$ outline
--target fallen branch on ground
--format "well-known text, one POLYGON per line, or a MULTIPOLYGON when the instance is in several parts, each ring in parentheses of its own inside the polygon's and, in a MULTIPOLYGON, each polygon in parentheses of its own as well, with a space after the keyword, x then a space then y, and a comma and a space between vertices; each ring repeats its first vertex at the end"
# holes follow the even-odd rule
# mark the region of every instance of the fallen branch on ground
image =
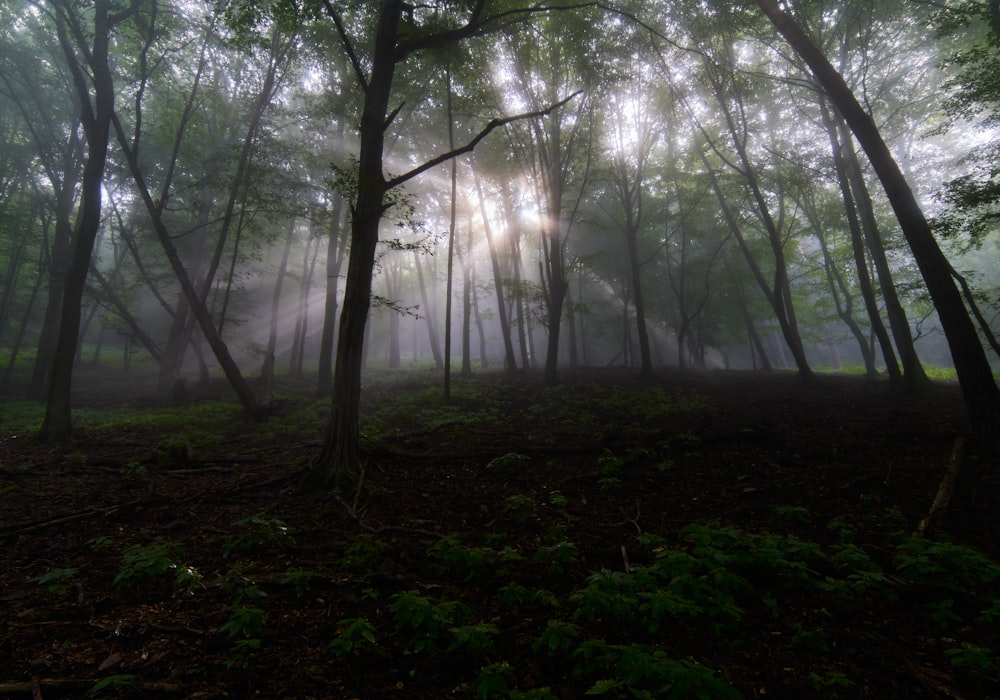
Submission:
POLYGON ((966 439, 962 435, 956 438, 948 468, 940 484, 931 506, 927 514, 920 522, 914 532, 915 537, 924 537, 927 530, 939 520, 947 510, 951 500, 957 480, 964 458, 966 439))

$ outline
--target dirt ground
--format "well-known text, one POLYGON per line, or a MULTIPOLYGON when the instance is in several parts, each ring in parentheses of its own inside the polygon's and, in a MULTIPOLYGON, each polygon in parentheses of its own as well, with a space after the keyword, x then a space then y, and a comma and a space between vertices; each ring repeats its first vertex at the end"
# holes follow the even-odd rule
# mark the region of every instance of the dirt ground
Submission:
MULTIPOLYGON (((252 427, 235 420, 196 427, 217 437, 199 445, 195 428, 165 433, 150 421, 112 430, 86 424, 72 444, 44 445, 0 429, 0 698, 94 697, 307 698, 581 697, 589 690, 613 697, 661 697, 625 672, 606 682, 589 674, 586 650, 539 645, 551 619, 574 625, 576 644, 587 639, 698 662, 743 697, 1000 698, 993 672, 1000 659, 983 619, 959 611, 962 591, 952 590, 955 620, 922 614, 937 590, 908 580, 898 558, 898 533, 912 532, 928 509, 966 425, 957 385, 935 383, 919 397, 893 395, 885 382, 826 375, 810 388, 788 373, 661 373, 645 381, 629 371, 568 373, 556 389, 544 389, 537 377, 457 379, 458 397, 449 407, 432 400, 438 380, 423 375, 370 385, 365 394, 365 488, 343 497, 300 484, 322 441, 323 404, 290 392, 274 403, 275 418, 252 427), (728 530, 741 543, 770 532, 831 548, 845 533, 881 567, 888 592, 834 603, 812 590, 778 583, 766 594, 738 597, 742 615, 719 627, 691 612, 657 628, 627 615, 587 614, 579 595, 601 570, 631 576, 668 548, 693 554, 691 523, 728 530), (427 601, 460 601, 465 613, 436 631, 405 617, 399 602, 408 592, 427 601), (512 590, 546 593, 517 598, 512 590), (489 640, 477 646, 476 629, 489 640)), ((1000 557, 997 471, 970 457, 959 485, 951 509, 934 534, 1000 557)), ((107 410, 119 404, 94 386, 79 402, 107 410)), ((676 686, 669 697, 712 697, 712 692, 676 686)), ((754 590, 767 586, 768 572, 758 572, 754 590)), ((152 405, 133 399, 136 416, 152 405)))

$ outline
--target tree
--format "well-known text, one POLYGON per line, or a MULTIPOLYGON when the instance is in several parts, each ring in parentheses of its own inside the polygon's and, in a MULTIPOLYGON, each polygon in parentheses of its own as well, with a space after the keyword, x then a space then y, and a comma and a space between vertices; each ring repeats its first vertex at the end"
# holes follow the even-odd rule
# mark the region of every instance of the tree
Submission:
POLYGON ((109 54, 112 31, 138 9, 137 3, 130 5, 120 12, 113 12, 111 0, 96 0, 89 21, 76 5, 57 0, 47 11, 55 23, 60 44, 81 104, 81 120, 87 145, 87 156, 81 179, 79 203, 62 297, 59 334, 52 360, 45 417, 40 432, 43 439, 52 441, 68 439, 72 429, 70 403, 73 363, 77 348, 83 292, 101 219, 102 189, 115 97, 109 54))
POLYGON ((323 482, 349 488, 358 482, 361 464, 359 416, 365 328, 371 301, 371 287, 381 218, 391 205, 390 192, 417 176, 461 154, 469 152, 492 131, 518 119, 539 117, 552 113, 568 99, 532 113, 492 120, 467 144, 430 159, 401 175, 386 177, 383 159, 387 131, 402 108, 389 109, 397 67, 415 54, 510 28, 537 12, 550 10, 545 7, 497 9, 485 0, 480 0, 462 17, 427 6, 415 8, 400 0, 383 0, 375 13, 366 61, 359 56, 354 38, 349 34, 342 13, 329 1, 323 6, 335 25, 363 95, 355 198, 352 205, 351 244, 335 364, 332 415, 324 446, 314 465, 323 482))
POLYGON ((931 228, 904 176, 871 117, 860 104, 842 77, 813 42, 775 0, 755 0, 758 6, 793 49, 809 67, 849 126, 868 157, 883 186, 927 286, 947 338, 968 411, 974 439, 985 449, 995 448, 1000 437, 1000 393, 975 328, 952 278, 952 268, 934 238, 931 228))
MULTIPOLYGON (((540 214, 541 281, 546 311, 545 322, 548 334, 544 375, 547 383, 557 382, 561 327, 569 285, 566 255, 571 232, 587 190, 593 151, 592 129, 595 105, 589 97, 575 114, 562 110, 550 112, 529 122, 517 141, 521 163, 530 172, 537 210, 540 214)), ((571 15, 549 20, 541 41, 538 35, 522 36, 512 35, 507 38, 511 85, 504 86, 511 99, 538 109, 542 104, 555 102, 560 91, 582 86, 581 93, 595 87, 596 71, 589 49, 597 49, 600 24, 588 24, 583 17, 571 15)))
POLYGON ((609 145, 611 165, 611 178, 621 212, 621 220, 617 221, 623 235, 629 275, 631 297, 634 308, 640 355, 641 376, 649 377, 652 373, 652 360, 646 317, 646 307, 642 281, 639 236, 644 224, 644 202, 648 162, 653 148, 660 135, 657 120, 648 104, 651 82, 638 61, 633 61, 633 72, 640 76, 635 80, 644 82, 645 91, 636 90, 626 95, 610 95, 606 100, 610 113, 609 145))

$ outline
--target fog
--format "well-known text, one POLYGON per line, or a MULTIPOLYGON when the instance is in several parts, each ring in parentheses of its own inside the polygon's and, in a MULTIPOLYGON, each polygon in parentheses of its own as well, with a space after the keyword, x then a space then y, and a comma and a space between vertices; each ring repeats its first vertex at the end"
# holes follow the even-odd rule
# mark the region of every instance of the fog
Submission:
MULTIPOLYGON (((658 18, 674 43, 617 20, 581 27, 562 17, 525 34, 496 34, 471 40, 463 66, 434 54, 399 66, 382 160, 388 180, 474 139, 490 121, 568 100, 551 113, 505 124, 467 152, 390 191, 380 230, 365 343, 365 368, 437 368, 448 351, 455 372, 544 368, 551 344, 560 367, 644 367, 692 370, 803 370, 792 348, 800 341, 810 370, 885 373, 887 359, 876 326, 889 324, 885 295, 898 294, 906 328, 893 327, 893 344, 908 336, 926 368, 951 368, 951 355, 919 272, 878 182, 852 140, 823 126, 825 104, 805 74, 772 46, 773 36, 730 28, 710 30, 663 7, 658 18), (852 182, 839 181, 834 157, 850 151, 860 171, 852 182), (856 213, 865 223, 863 252, 851 227, 856 213), (853 192, 855 212, 845 210, 844 187, 853 192), (451 317, 446 314, 451 250, 451 317), (865 283, 875 291, 866 309, 865 283)), ((123 33, 111 49, 116 109, 128 147, 112 141, 104 174, 101 218, 82 299, 77 361, 99 363, 159 379, 148 391, 162 394, 179 378, 191 384, 222 375, 215 351, 200 328, 178 281, 180 266, 202 300, 221 340, 244 376, 315 375, 332 364, 348 269, 352 209, 357 193, 358 120, 363 98, 348 56, 324 38, 262 23, 249 43, 221 41, 236 30, 214 24, 199 2, 173 6, 173 22, 143 41, 123 33)), ((32 13, 3 34, 4 156, 0 197, 4 278, 0 340, 6 390, 41 396, 80 202, 75 197, 86 158, 79 112, 49 18, 32 13), (38 66, 36 79, 25 78, 28 63, 38 66)), ((927 41, 901 17, 866 18, 893 26, 885 38, 866 33, 865 52, 852 53, 848 76, 871 101, 869 107, 929 216, 949 214, 941 186, 976 170, 968 151, 994 135, 970 122, 945 123, 950 76, 940 66, 947 45, 927 41)), ((965 274, 986 324, 997 329, 997 237, 995 229, 973 242, 959 235, 940 237, 955 269, 965 274)), ((848 52, 859 39, 848 26, 835 28, 848 52)))

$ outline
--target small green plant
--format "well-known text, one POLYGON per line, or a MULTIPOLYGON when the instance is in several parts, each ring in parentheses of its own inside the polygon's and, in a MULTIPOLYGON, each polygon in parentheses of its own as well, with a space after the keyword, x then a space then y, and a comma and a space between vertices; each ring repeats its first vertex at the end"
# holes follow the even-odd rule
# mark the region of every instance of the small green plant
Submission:
POLYGON ((293 568, 286 571, 280 582, 283 585, 290 585, 294 588, 297 597, 301 598, 310 591, 313 580, 318 577, 315 572, 298 568, 293 568))
POLYGON ((842 672, 833 670, 827 670, 821 674, 814 672, 809 674, 810 681, 817 692, 827 693, 835 689, 846 690, 855 686, 857 684, 853 681, 842 672))
POLYGON ((567 573, 568 568, 579 561, 579 554, 575 545, 567 541, 561 541, 552 545, 539 547, 535 555, 535 562, 547 562, 547 574, 551 576, 561 576, 567 573))
POLYGON ((372 573, 381 562, 387 545, 378 539, 374 535, 363 533, 356 536, 341 558, 341 564, 348 570, 360 574, 372 573))
MULTIPOLYGON (((17 484, 6 484, 0 487, 0 497, 5 496, 12 493, 15 493, 21 489, 17 484)), ((2 467, 1 463, 0 467, 2 467)))
POLYGON ((795 630, 792 641, 794 645, 825 653, 829 653, 830 649, 827 641, 825 632, 822 628, 808 629, 801 623, 796 623, 795 630))
POLYGON ((772 511, 778 516, 792 523, 805 525, 810 523, 811 519, 811 515, 806 507, 794 506, 779 506, 772 507, 772 511))
POLYGON ((452 575, 459 577, 466 581, 482 580, 492 576, 506 576, 510 570, 504 565, 522 560, 521 554, 507 545, 501 551, 488 547, 467 547, 460 542, 456 534, 452 533, 430 546, 427 551, 429 558, 439 560, 452 575))
POLYGON ((376 652, 378 648, 375 627, 366 618, 347 618, 339 621, 339 630, 335 637, 330 641, 329 645, 337 656, 356 655, 363 652, 376 652))
POLYGON ((551 619, 547 621, 546 628, 532 646, 533 651, 537 654, 543 651, 552 656, 571 652, 575 647, 579 638, 579 629, 575 624, 558 619, 551 619))
POLYGON ((250 660, 262 646, 262 641, 257 638, 251 638, 249 639, 238 639, 234 641, 227 659, 225 665, 227 669, 238 668, 245 668, 249 666, 250 660))
POLYGON ((105 549, 111 545, 113 541, 111 537, 103 535, 89 539, 86 543, 91 549, 91 550, 96 552, 105 549))
POLYGON ((74 568, 53 568, 37 577, 30 579, 30 582, 36 583, 41 586, 45 586, 46 590, 54 596, 63 596, 69 589, 69 581, 78 573, 78 569, 74 568))
POLYGON ((145 477, 148 472, 147 468, 141 462, 131 461, 121 467, 120 472, 123 476, 130 478, 138 478, 145 477))
POLYGON ((245 639, 257 638, 266 623, 266 613, 261 609, 247 604, 234 604, 231 608, 229 618, 218 630, 226 633, 231 638, 241 637, 245 639))
POLYGON ((452 642, 447 651, 461 651, 476 657, 496 654, 494 639, 500 635, 499 629, 492 623, 482 623, 452 627, 448 629, 452 637, 452 642))
POLYGON ((412 652, 417 653, 424 651, 434 654, 438 649, 445 631, 462 623, 472 612, 464 603, 457 601, 433 602, 414 589, 393 595, 389 608, 393 615, 399 632, 409 632, 412 652))
POLYGON ((535 514, 537 503, 532 497, 521 494, 515 494, 507 498, 504 503, 503 512, 516 520, 525 520, 531 517, 535 514))
POLYGON ((566 507, 569 502, 566 496, 557 490, 554 490, 549 493, 548 501, 549 505, 560 508, 566 507))
POLYGON ((510 683, 515 669, 506 661, 500 661, 482 667, 471 685, 475 692, 478 700, 486 700, 499 697, 512 697, 510 683))
POLYGON ((945 541, 939 541, 908 537, 897 549, 896 566, 901 575, 910 581, 960 594, 964 589, 993 589, 1000 581, 1000 566, 974 548, 945 541))
POLYGON ((189 590, 199 583, 200 578, 195 570, 180 563, 182 548, 176 542, 164 541, 143 545, 131 545, 123 554, 121 567, 112 584, 119 589, 131 588, 146 580, 171 576, 175 586, 189 590))
POLYGON ((499 588, 500 598, 501 604, 506 607, 510 607, 524 604, 529 598, 530 593, 529 589, 522 585, 515 582, 511 582, 499 588))
POLYGON ((233 522, 232 527, 242 529, 241 534, 225 543, 222 549, 223 557, 228 557, 235 552, 244 553, 266 551, 277 551, 294 545, 294 540, 291 536, 288 526, 284 521, 274 518, 265 518, 261 512, 252 516, 233 522))
POLYGON ((85 697, 89 698, 120 697, 122 691, 131 687, 137 677, 133 674, 115 674, 104 678, 98 681, 86 691, 85 697))
POLYGON ((605 489, 613 488, 621 483, 621 479, 625 468, 625 462, 623 458, 616 456, 609 450, 605 450, 603 455, 598 460, 598 484, 600 488, 605 489))
POLYGON ((613 645, 601 640, 587 640, 580 645, 573 656, 581 661, 576 667, 575 676, 593 681, 587 695, 608 695, 619 698, 661 698, 667 700, 694 698, 718 700, 736 700, 741 696, 733 687, 716 677, 712 670, 692 659, 672 659, 661 649, 642 644, 613 645))
POLYGON ((982 647, 965 642, 961 642, 959 647, 949 649, 944 652, 953 667, 993 687, 1000 685, 1000 668, 992 659, 993 649, 982 647))

